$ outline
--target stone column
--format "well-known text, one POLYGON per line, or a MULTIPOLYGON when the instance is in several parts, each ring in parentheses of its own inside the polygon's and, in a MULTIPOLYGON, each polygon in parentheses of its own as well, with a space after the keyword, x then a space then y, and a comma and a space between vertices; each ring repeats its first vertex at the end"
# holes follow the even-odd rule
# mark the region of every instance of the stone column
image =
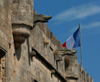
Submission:
POLYGON ((19 48, 19 47, 23 42, 24 44, 25 39, 29 37, 30 35, 30 31, 33 27, 33 12, 34 14, 33 9, 33 0, 12 0, 12 25, 14 38, 15 44, 15 48, 19 48))

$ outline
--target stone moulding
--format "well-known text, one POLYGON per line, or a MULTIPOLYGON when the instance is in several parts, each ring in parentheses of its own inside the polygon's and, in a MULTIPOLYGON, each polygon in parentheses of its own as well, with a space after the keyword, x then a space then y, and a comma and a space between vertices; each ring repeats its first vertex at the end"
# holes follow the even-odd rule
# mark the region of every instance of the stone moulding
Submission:
POLYGON ((32 28, 33 27, 23 24, 14 24, 12 25, 13 29, 13 34, 14 38, 15 46, 16 49, 20 47, 21 44, 25 42, 25 39, 29 37, 30 36, 30 32, 32 28))

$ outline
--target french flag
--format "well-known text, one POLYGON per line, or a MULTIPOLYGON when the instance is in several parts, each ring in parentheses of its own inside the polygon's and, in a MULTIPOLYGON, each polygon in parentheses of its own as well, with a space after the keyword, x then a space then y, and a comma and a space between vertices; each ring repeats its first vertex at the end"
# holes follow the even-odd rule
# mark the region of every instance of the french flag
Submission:
POLYGON ((67 47, 68 49, 72 49, 76 47, 79 47, 80 45, 80 40, 79 36, 80 38, 79 34, 80 30, 80 26, 74 33, 74 34, 69 37, 66 42, 62 44, 63 47, 67 47))

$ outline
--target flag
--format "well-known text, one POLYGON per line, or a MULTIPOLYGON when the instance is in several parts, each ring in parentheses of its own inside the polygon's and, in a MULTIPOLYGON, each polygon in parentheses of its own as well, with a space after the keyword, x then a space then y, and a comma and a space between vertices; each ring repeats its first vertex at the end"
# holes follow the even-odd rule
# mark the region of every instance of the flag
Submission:
POLYGON ((66 42, 64 42, 62 46, 65 47, 69 48, 67 49, 72 49, 76 47, 79 47, 80 45, 80 38, 79 38, 80 26, 74 33, 74 34, 69 37, 66 42))

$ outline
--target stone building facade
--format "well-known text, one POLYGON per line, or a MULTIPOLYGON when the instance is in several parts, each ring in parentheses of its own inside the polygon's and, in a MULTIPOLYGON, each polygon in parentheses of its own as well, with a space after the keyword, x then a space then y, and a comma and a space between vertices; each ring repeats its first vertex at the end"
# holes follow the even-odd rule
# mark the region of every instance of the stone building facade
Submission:
POLYGON ((77 51, 73 49, 74 50, 69 50, 66 48, 62 48, 62 46, 61 44, 53 34, 47 26, 46 22, 51 18, 51 16, 39 15, 36 13, 33 7, 33 0, 0 0, 0 82, 93 82, 93 80, 85 70, 79 65, 77 57, 77 51))

